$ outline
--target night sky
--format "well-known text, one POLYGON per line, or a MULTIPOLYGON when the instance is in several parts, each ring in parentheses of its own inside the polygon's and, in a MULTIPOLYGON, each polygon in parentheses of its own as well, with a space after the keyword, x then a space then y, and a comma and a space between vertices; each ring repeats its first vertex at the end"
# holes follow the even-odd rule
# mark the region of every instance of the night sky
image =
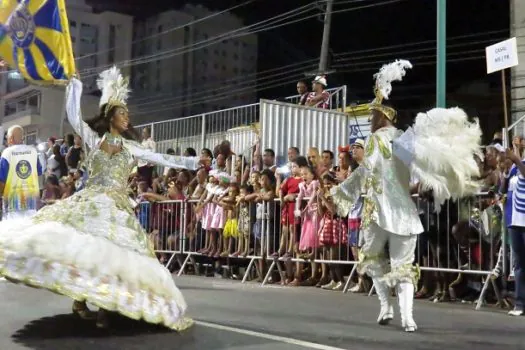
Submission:
MULTIPOLYGON (((373 74, 384 64, 398 58, 409 59, 415 67, 408 73, 404 81, 394 86, 391 102, 408 113, 431 107, 435 102, 435 74, 436 0, 335 0, 334 11, 370 6, 352 11, 334 14, 331 35, 331 66, 337 71, 327 77, 330 86, 348 85, 350 102, 366 102, 372 98, 373 74)), ((486 75, 485 56, 485 47, 509 37, 509 0, 449 0, 447 15, 448 50, 447 55, 447 89, 449 104, 460 105, 472 113, 479 115, 485 125, 484 119, 491 119, 487 127, 491 129, 499 126, 494 117, 502 112, 500 74, 486 75), (491 89, 480 104, 473 98, 457 93, 459 87, 476 82, 490 82, 491 89)), ((322 36, 321 9, 319 18, 314 18, 265 32, 259 34, 259 72, 290 64, 318 58, 322 36)), ((245 24, 251 24, 307 4, 307 0, 258 0, 233 12, 245 19, 245 24)), ((187 2, 204 5, 212 9, 222 10, 243 2, 239 0, 198 0, 194 1, 128 0, 128 11, 134 15, 151 14, 180 6, 187 2)), ((258 92, 260 97, 271 98, 295 94, 295 80, 304 76, 302 72, 290 73, 290 82, 281 87, 258 92)), ((103 9, 112 9, 117 0, 91 0, 93 4, 103 4, 103 9)))

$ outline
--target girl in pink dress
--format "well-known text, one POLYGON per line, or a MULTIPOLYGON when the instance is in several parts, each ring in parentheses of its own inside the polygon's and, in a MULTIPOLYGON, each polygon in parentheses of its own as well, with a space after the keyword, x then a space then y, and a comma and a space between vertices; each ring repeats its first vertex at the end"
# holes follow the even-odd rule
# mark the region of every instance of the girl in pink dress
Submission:
MULTIPOLYGON (((299 245, 299 258, 312 259, 315 257, 316 249, 318 246, 318 238, 317 233, 319 225, 317 202, 316 194, 319 187, 319 183, 314 169, 310 167, 302 167, 301 171, 304 182, 300 183, 299 188, 300 191, 297 197, 295 215, 297 217, 302 217, 301 235, 299 245), (300 210, 302 201, 308 197, 308 202, 303 210, 300 210)), ((288 285, 293 286, 315 286, 318 282, 317 277, 317 264, 311 261, 312 275, 306 281, 301 282, 302 277, 301 273, 303 269, 303 263, 298 262, 296 268, 294 280, 288 285)))
POLYGON ((303 182, 299 184, 299 194, 297 197, 297 201, 296 208, 301 208, 302 199, 309 198, 305 208, 302 211, 296 210, 296 216, 302 216, 302 226, 299 247, 299 252, 308 252, 309 257, 314 256, 314 251, 318 246, 318 238, 317 233, 319 225, 318 212, 316 196, 319 185, 315 170, 309 167, 303 167, 302 172, 303 182))
POLYGON ((201 199, 197 205, 196 210, 197 213, 202 215, 201 224, 202 230, 206 232, 205 245, 203 249, 199 250, 199 253, 204 254, 208 254, 211 249, 211 238, 210 240, 211 232, 211 223, 215 209, 215 204, 213 203, 213 199, 219 187, 218 185, 218 181, 215 177, 213 172, 210 172, 209 181, 206 186, 206 191, 202 194, 201 199))

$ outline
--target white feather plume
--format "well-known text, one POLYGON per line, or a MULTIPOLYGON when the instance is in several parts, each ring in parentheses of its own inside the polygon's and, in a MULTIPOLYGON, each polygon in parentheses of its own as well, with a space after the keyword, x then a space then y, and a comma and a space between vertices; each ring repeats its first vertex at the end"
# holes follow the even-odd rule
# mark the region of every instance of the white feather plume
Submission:
POLYGON ((376 81, 376 87, 381 93, 383 98, 388 99, 392 89, 391 83, 394 81, 401 81, 406 73, 406 69, 410 69, 414 66, 407 60, 397 60, 389 64, 383 65, 378 73, 374 74, 374 77, 376 81))
POLYGON ((482 133, 477 119, 473 122, 469 122, 466 112, 459 108, 435 108, 425 113, 418 113, 413 128, 413 147, 414 156, 410 168, 414 176, 419 180, 423 190, 432 190, 437 212, 446 199, 456 199, 468 196, 477 192, 479 187, 474 178, 479 176, 479 168, 475 159, 476 155, 481 156, 481 149, 480 144, 482 133))
POLYGON ((128 79, 123 77, 119 70, 115 65, 113 67, 104 71, 100 73, 99 77, 97 80, 97 87, 102 91, 102 95, 99 104, 101 106, 109 102, 123 104, 121 105, 126 105, 130 90, 128 87, 129 83, 128 79))

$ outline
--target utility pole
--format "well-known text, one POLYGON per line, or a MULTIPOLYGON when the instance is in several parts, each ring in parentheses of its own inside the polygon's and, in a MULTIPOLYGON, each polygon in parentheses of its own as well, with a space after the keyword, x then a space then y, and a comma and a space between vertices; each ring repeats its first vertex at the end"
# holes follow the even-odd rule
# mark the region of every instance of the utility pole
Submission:
POLYGON ((436 65, 436 107, 446 108, 446 32, 446 10, 447 12, 446 0, 437 0, 437 48, 436 56, 437 60, 436 65))
POLYGON ((330 38, 331 22, 333 4, 333 0, 326 0, 326 7, 324 19, 324 25, 322 42, 321 47, 319 67, 319 74, 327 74, 327 71, 329 47, 330 38))

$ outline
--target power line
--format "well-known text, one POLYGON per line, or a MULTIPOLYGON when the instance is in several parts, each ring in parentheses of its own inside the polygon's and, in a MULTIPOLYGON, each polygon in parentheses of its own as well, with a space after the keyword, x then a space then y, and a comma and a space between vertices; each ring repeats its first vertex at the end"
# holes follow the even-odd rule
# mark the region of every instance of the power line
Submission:
MULTIPOLYGON (((283 72, 259 77, 259 74, 252 74, 228 80, 231 81, 239 81, 239 84, 246 84, 255 81, 268 79, 272 77, 284 75, 288 71, 296 71, 297 69, 293 70, 289 69, 292 67, 301 66, 298 70, 307 68, 300 62, 286 66, 269 70, 266 72, 286 70, 283 72), (256 76, 256 78, 247 79, 254 76, 256 76)), ((191 90, 198 91, 197 95, 201 95, 218 90, 231 89, 231 87, 223 86, 227 81, 221 81, 221 86, 217 87, 217 84, 207 84, 201 85, 198 87, 191 90), (207 90, 203 90, 203 88, 212 85, 214 88, 207 90)), ((173 94, 166 94, 171 97, 160 98, 161 95, 167 95, 162 93, 156 100, 155 97, 150 96, 147 103, 143 104, 134 103, 133 106, 140 106, 155 103, 160 103, 172 99, 176 100, 185 98, 183 93, 173 97, 173 94)), ((393 53, 386 52, 382 54, 353 57, 353 60, 363 60, 378 57, 382 57, 394 55, 393 53)), ((406 54, 412 54, 416 52, 423 52, 436 49, 433 47, 397 52, 396 51, 395 55, 406 54)), ((481 41, 462 43, 451 45, 448 47, 461 47, 483 43, 488 40, 481 40, 481 41)), ((370 62, 352 62, 357 65, 370 62)), ((349 65, 336 65, 334 67, 346 67, 349 65)), ((379 64, 384 63, 381 61, 377 61, 372 64, 379 64)), ((306 63, 315 61, 315 59, 304 61, 306 63)), ((409 43, 405 45, 408 46, 415 44, 413 43, 409 43)), ((468 51, 461 51, 461 53, 465 53, 468 51)), ((481 37, 484 33, 480 33, 481 37)), ((462 38, 462 36, 456 38, 462 38)), ((378 48, 380 51, 382 48, 378 48)))
MULTIPOLYGON (((233 94, 236 94, 249 89, 253 89, 256 85, 254 86, 231 90, 222 94, 206 96, 196 101, 191 101, 191 103, 182 103, 167 105, 157 109, 136 113, 134 115, 141 115, 151 113, 156 113, 164 111, 168 111, 177 108, 187 107, 206 102, 224 100, 233 94)), ((283 84, 294 80, 293 77, 285 77, 268 82, 261 87, 257 87, 255 91, 262 91, 279 86, 282 86, 283 84)), ((474 56, 470 57, 466 57, 451 59, 446 61, 452 63, 466 61, 484 58, 484 56, 474 56)), ((377 66, 374 67, 349 70, 344 70, 343 72, 355 73, 358 72, 363 72, 377 69, 377 66)), ((435 60, 414 63, 414 66, 421 66, 435 64, 435 60)), ((425 55, 417 58, 417 59, 433 57, 434 56, 425 55)))
POLYGON ((169 49, 162 52, 143 56, 138 58, 123 61, 109 65, 100 66, 87 69, 81 73, 88 74, 92 72, 98 75, 97 70, 108 68, 116 64, 121 67, 133 66, 139 64, 149 63, 149 62, 161 60, 197 50, 205 47, 219 43, 223 40, 244 36, 271 29, 277 28, 281 26, 295 23, 312 17, 312 16, 300 18, 299 20, 289 21, 290 19, 306 12, 310 12, 313 8, 312 3, 304 6, 244 27, 229 31, 213 37, 185 46, 169 49), (263 28, 256 28, 252 31, 249 29, 259 26, 263 28), (280 25, 273 24, 286 21, 280 25), (269 24, 263 24, 269 22, 269 24))
MULTIPOLYGON (((123 61, 118 65, 122 67, 133 66, 138 64, 142 64, 160 60, 176 56, 215 44, 220 42, 221 40, 234 38, 269 30, 292 24, 319 16, 317 14, 304 17, 291 21, 286 21, 290 18, 279 19, 275 22, 286 22, 279 24, 272 23, 266 25, 262 28, 258 28, 251 32, 250 31, 234 35, 230 33, 236 33, 283 16, 289 16, 289 13, 297 12, 298 14, 310 11, 312 8, 312 3, 299 8, 257 23, 252 25, 228 32, 215 37, 180 48, 167 50, 163 52, 141 58, 131 60, 123 61), (296 11, 299 9, 304 9, 300 12, 296 11)), ((334 11, 332 13, 341 13, 359 10, 361 9, 386 5, 403 1, 406 0, 391 0, 378 3, 334 11)), ((93 71, 96 73, 86 76, 89 77, 99 74, 95 72, 101 68, 108 68, 114 64, 88 69, 88 71, 93 71)))

